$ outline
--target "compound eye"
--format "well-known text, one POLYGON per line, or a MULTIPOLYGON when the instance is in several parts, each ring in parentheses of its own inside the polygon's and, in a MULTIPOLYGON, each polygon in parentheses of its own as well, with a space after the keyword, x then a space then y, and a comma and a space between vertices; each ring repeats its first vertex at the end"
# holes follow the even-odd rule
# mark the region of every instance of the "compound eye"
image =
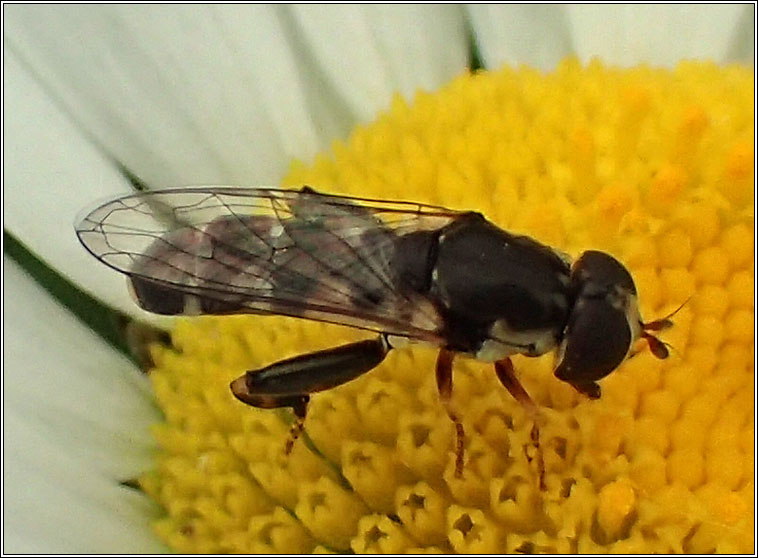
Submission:
POLYGON ((632 294, 636 294, 636 289, 632 277, 626 268, 617 260, 607 253, 589 250, 584 252, 574 265, 572 269, 572 277, 583 286, 592 283, 596 288, 610 292, 618 287, 632 294))
POLYGON ((574 307, 565 333, 561 351, 563 356, 555 372, 557 377, 576 386, 581 391, 585 391, 593 382, 602 378, 609 374, 622 363, 629 351, 632 341, 632 336, 626 314, 623 310, 613 306, 605 299, 580 297, 574 307))

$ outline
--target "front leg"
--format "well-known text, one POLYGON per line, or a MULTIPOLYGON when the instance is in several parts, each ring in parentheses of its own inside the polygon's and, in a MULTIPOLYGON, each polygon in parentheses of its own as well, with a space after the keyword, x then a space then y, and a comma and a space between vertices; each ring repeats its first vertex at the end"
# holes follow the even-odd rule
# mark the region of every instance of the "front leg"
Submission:
POLYGON ((372 340, 362 341, 303 355, 280 361, 258 370, 249 371, 243 376, 234 380, 230 387, 234 396, 244 403, 257 408, 266 408, 291 407, 295 414, 296 420, 291 429, 285 447, 285 453, 289 455, 293 446, 303 429, 310 394, 332 388, 354 379, 379 365, 391 348, 384 335, 372 340))
POLYGON ((545 480, 544 482, 545 470, 544 461, 540 447, 539 432, 539 422, 541 419, 541 414, 537 406, 530 397, 517 378, 510 358, 506 358, 495 363, 495 368, 496 374, 501 383, 522 406, 533 423, 531 434, 532 442, 536 450, 537 465, 539 478, 539 485, 541 490, 545 490, 545 480))

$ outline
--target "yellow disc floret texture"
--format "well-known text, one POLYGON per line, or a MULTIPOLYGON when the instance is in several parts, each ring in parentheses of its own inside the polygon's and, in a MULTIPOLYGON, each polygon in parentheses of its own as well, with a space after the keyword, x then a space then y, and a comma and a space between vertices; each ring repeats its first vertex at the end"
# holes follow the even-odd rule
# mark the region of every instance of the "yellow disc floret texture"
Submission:
POLYGON ((658 361, 641 341, 636 354, 601 382, 602 397, 592 402, 552 375, 556 357, 514 358, 516 373, 542 410, 541 445, 546 469, 545 490, 539 490, 528 416, 497 380, 491 366, 460 358, 455 363, 452 404, 466 432, 464 476, 455 477, 455 430, 439 400, 434 376, 435 350, 419 346, 392 352, 381 366, 347 385, 312 396, 303 436, 287 457, 283 451, 293 417, 288 409, 260 410, 234 400, 228 383, 245 372, 291 356, 371 336, 354 329, 279 317, 209 317, 177 321, 170 347, 153 347, 152 384, 166 420, 153 428, 160 449, 154 470, 141 477, 141 485, 166 511, 154 526, 160 538, 177 551, 270 553, 337 552, 379 553, 430 552, 490 553, 511 552, 591 553, 754 552, 754 442, 754 97, 752 69, 686 62, 671 71, 641 67, 624 70, 567 60, 549 75, 525 68, 462 75, 436 93, 419 92, 412 101, 396 97, 388 110, 309 163, 295 163, 282 185, 374 198, 404 199, 480 211, 499 226, 537 239, 575 257, 588 248, 610 252, 627 266, 636 281, 643 319, 654 321, 685 303, 661 338, 671 346, 669 359, 658 361))

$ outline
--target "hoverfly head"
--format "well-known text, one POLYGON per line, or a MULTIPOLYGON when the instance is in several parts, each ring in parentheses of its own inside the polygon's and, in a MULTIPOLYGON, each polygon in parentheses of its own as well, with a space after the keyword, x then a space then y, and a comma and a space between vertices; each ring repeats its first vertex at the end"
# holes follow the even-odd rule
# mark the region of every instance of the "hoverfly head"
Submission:
POLYGON ((559 363, 555 371, 557 377, 571 384, 578 390, 593 398, 600 397, 600 387, 595 383, 616 369, 628 356, 633 345, 640 336, 644 336, 649 342, 654 354, 660 358, 666 358, 661 349, 666 349, 662 342, 645 331, 645 325, 651 331, 665 328, 664 319, 644 325, 640 318, 635 285, 629 272, 621 263, 608 254, 597 251, 585 251, 572 267, 571 278, 574 300, 559 350, 559 363))

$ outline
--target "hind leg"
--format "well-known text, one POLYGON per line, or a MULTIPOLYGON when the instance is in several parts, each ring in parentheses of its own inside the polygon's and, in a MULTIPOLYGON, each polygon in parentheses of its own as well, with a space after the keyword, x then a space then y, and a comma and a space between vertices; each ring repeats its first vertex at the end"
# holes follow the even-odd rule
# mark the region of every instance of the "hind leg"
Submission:
POLYGON ((301 397, 298 401, 292 404, 291 406, 295 415, 295 421, 292 425, 289 431, 288 437, 285 443, 285 456, 290 454, 295 443, 304 430, 304 426, 309 398, 307 395, 301 397))
POLYGON ((309 394, 341 385, 356 378, 377 366, 382 362, 391 347, 383 335, 371 340, 361 341, 303 355, 280 361, 258 370, 252 370, 232 382, 230 387, 234 396, 244 403, 254 407, 267 409, 285 407, 292 407, 296 418, 291 428, 285 446, 285 453, 290 454, 294 443, 303 431, 309 398, 309 394))

